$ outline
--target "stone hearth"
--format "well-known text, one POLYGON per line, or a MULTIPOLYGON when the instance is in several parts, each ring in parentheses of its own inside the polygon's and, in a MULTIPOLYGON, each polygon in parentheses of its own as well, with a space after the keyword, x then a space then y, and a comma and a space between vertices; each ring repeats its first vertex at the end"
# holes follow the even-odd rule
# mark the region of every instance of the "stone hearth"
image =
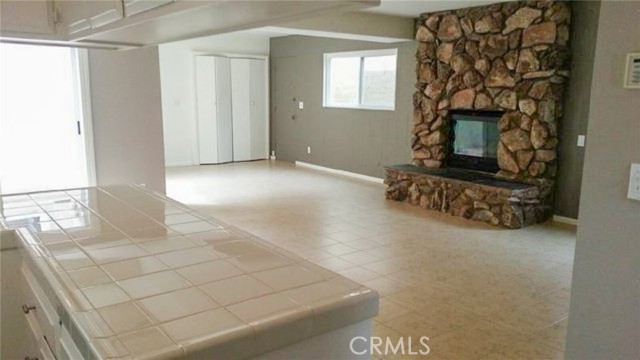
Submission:
MULTIPOLYGON (((497 178, 535 185, 538 189, 539 214, 550 214, 557 164, 558 125, 562 116, 562 96, 569 73, 569 41, 570 9, 568 1, 517 1, 451 11, 422 14, 416 23, 417 57, 417 76, 411 145, 413 152, 413 164, 418 167, 441 168, 447 166, 447 146, 450 110, 457 109, 504 111, 498 123, 500 141, 497 150, 499 172, 495 174, 497 178)), ((394 184, 392 177, 395 173, 388 173, 387 182, 394 184)), ((545 217, 537 217, 537 221, 542 221, 545 217)))

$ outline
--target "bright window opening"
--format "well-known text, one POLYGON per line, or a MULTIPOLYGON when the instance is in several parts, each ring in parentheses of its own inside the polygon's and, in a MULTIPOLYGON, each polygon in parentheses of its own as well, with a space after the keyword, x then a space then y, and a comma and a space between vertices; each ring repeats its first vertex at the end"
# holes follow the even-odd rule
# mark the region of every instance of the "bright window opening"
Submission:
POLYGON ((395 110, 396 71, 397 65, 397 49, 377 50, 340 53, 329 53, 324 55, 324 99, 323 103, 325 107, 349 108, 379 110, 395 110))

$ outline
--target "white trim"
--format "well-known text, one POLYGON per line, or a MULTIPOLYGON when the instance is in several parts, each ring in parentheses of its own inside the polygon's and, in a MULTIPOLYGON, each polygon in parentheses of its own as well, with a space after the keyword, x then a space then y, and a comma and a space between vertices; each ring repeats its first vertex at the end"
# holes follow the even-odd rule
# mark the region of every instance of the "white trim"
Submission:
POLYGON ((329 168, 321 166, 303 162, 295 161, 295 167, 302 167, 330 173, 349 177, 357 179, 375 183, 382 184, 384 183, 384 179, 351 172, 329 168))
POLYGON ((555 222, 567 224, 577 226, 578 224, 578 220, 573 218, 561 216, 559 215, 553 215, 553 221, 555 222))
POLYGON ((85 156, 88 181, 88 186, 97 186, 97 177, 95 156, 93 127, 90 85, 90 78, 88 54, 88 49, 77 49, 78 61, 78 66, 80 85, 80 89, 82 112, 82 126, 85 149, 85 156))
POLYGON ((355 109, 374 110, 395 111, 397 79, 397 69, 398 65, 397 60, 398 52, 398 48, 392 48, 388 49, 380 49, 356 51, 329 53, 323 54, 323 107, 328 108, 355 109), (393 105, 389 106, 378 106, 364 103, 363 83, 364 79, 363 73, 364 69, 364 59, 367 57, 388 56, 392 55, 396 57, 396 65, 393 88, 393 105), (358 83, 359 88, 358 93, 358 103, 347 105, 333 104, 329 102, 330 81, 331 65, 331 60, 335 58, 344 58, 347 57, 360 57, 360 62, 359 71, 360 71, 358 83))

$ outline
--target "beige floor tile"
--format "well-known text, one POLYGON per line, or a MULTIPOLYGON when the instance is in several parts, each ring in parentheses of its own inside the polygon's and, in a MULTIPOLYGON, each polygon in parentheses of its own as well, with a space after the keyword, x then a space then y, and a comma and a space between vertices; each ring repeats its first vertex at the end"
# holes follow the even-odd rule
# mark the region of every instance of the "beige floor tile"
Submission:
MULTIPOLYGON (((486 359, 516 359, 537 356, 555 357, 563 351, 568 307, 576 229, 550 223, 509 231, 396 202, 384 200, 384 186, 297 168, 279 160, 205 167, 167 168, 167 191, 169 196, 196 207, 213 216, 256 235, 332 271, 340 272, 378 291, 382 298, 374 334, 397 337, 426 332, 433 344, 431 354, 422 358, 453 360, 482 357, 486 359)), ((375 356, 380 359, 413 358, 386 354, 375 356)), ((221 242, 213 238, 212 244, 221 242)))

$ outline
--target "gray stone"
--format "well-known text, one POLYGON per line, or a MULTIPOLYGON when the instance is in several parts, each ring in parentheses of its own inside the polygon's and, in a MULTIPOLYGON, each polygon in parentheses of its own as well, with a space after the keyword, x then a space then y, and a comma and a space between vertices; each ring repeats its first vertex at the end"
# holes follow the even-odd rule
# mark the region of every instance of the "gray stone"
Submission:
POLYGON ((500 136, 501 141, 511 152, 515 152, 519 150, 525 150, 531 148, 531 142, 528 133, 523 130, 519 128, 517 128, 501 133, 500 136))
POLYGON ((504 59, 506 65, 509 70, 515 70, 518 60, 518 54, 517 50, 511 50, 505 54, 504 59))
POLYGON ((413 158, 419 160, 429 159, 431 156, 431 155, 428 149, 423 148, 419 150, 413 152, 413 158))
POLYGON ((522 47, 528 47, 540 44, 553 44, 556 39, 556 24, 553 22, 546 22, 534 25, 527 28, 523 31, 522 40, 522 47))
POLYGON ((442 165, 442 161, 429 159, 424 159, 423 162, 424 166, 428 168, 440 168, 442 165))
POLYGON ((452 14, 444 15, 440 22, 437 35, 440 40, 447 41, 452 41, 457 39, 462 36, 462 31, 459 20, 457 16, 452 14))
POLYGON ((532 24, 534 20, 538 19, 542 14, 542 10, 535 9, 528 7, 523 7, 510 16, 505 22, 506 25, 503 31, 503 34, 508 34, 516 29, 523 29, 528 27, 532 24))
POLYGON ((505 145, 501 141, 498 145, 497 154, 498 165, 502 169, 509 171, 513 173, 519 173, 520 169, 517 163, 514 159, 512 154, 508 151, 505 145))
POLYGON ((465 44, 465 50, 467 54, 471 56, 474 60, 480 59, 480 57, 481 57, 479 52, 478 43, 474 41, 467 41, 465 44))
POLYGON ((563 1, 556 1, 550 8, 546 10, 545 15, 545 20, 552 21, 558 24, 568 22, 570 19, 570 10, 568 5, 563 1))

